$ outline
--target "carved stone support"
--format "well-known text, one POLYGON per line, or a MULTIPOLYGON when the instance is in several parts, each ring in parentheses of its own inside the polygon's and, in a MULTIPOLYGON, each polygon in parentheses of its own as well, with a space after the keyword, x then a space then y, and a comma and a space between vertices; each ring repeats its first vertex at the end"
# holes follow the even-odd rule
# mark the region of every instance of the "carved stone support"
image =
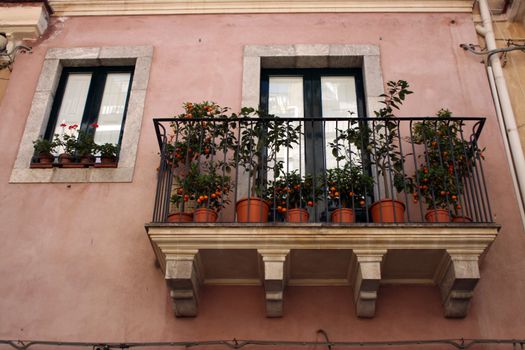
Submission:
POLYGON ((289 253, 289 250, 258 250, 258 252, 262 257, 264 268, 264 283, 266 302, 266 317, 281 317, 283 313, 283 293, 285 285, 285 271, 284 266, 286 258, 289 253))
POLYGON ((385 250, 354 250, 356 266, 353 279, 354 291, 354 299, 356 310, 357 317, 369 318, 374 317, 377 294, 381 278, 381 264, 383 257, 387 251, 385 250))
POLYGON ((196 260, 197 250, 173 254, 166 256, 166 269, 165 276, 166 282, 169 288, 175 314, 178 317, 196 317, 198 309, 198 298, 199 276, 196 260))
POLYGON ((479 254, 473 253, 457 253, 448 251, 450 259, 439 284, 444 308, 445 317, 454 318, 464 318, 467 314, 474 289, 480 277, 478 262, 479 260, 479 254))

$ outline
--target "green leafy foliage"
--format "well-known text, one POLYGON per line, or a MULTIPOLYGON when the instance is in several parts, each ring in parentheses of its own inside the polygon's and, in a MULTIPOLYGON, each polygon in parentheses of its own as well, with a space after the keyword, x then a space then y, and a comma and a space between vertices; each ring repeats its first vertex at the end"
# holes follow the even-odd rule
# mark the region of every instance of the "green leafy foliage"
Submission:
POLYGON ((352 165, 348 162, 341 168, 328 169, 324 177, 321 181, 322 183, 326 184, 326 193, 333 207, 352 208, 365 206, 366 202, 366 196, 371 194, 374 183, 374 179, 363 171, 362 167, 358 165, 352 165))
POLYGON ((322 193, 321 189, 312 176, 308 174, 302 177, 297 170, 294 170, 281 176, 274 181, 270 181, 267 193, 268 202, 276 208, 277 212, 282 213, 288 209, 299 208, 304 208, 313 206, 315 202, 319 199, 322 193))
POLYGON ((175 204, 181 210, 184 202, 195 201, 198 208, 207 208, 212 209, 218 212, 226 205, 230 203, 228 196, 232 189, 232 182, 231 177, 226 175, 211 161, 206 161, 200 164, 191 163, 188 171, 182 175, 176 175, 175 178, 177 185, 174 189, 171 198, 171 202, 175 204))
POLYGON ((58 146, 57 142, 54 140, 49 140, 42 137, 41 137, 34 141, 33 140, 33 144, 34 150, 36 155, 44 154, 46 155, 50 155, 55 152, 55 151, 58 146))
POLYGON ((452 204, 455 210, 461 209, 459 200, 464 191, 464 178, 468 177, 478 161, 482 156, 482 151, 478 148, 476 143, 465 139, 463 135, 464 121, 451 119, 452 113, 444 108, 437 112, 438 120, 427 120, 414 124, 411 141, 415 144, 421 145, 424 151, 418 157, 420 163, 411 180, 411 188, 413 192, 414 200, 423 197, 429 209, 447 209, 452 204))

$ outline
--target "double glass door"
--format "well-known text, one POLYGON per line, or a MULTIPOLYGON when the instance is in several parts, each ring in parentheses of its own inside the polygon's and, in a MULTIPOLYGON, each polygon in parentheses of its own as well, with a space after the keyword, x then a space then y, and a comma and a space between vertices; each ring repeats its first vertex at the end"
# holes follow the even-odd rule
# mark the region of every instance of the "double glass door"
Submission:
MULTIPOLYGON (((300 145, 290 149, 282 149, 276 158, 284 163, 284 171, 291 171, 296 170, 302 174, 310 174, 314 176, 321 174, 327 169, 338 167, 339 165, 329 145, 335 138, 338 130, 347 127, 348 123, 333 120, 329 118, 355 118, 364 116, 363 90, 362 75, 360 69, 267 69, 262 71, 261 80, 261 109, 265 112, 284 118, 299 118, 294 124, 300 124, 303 135, 300 141, 300 145)), ((272 178, 274 174, 267 174, 268 178, 272 178)))

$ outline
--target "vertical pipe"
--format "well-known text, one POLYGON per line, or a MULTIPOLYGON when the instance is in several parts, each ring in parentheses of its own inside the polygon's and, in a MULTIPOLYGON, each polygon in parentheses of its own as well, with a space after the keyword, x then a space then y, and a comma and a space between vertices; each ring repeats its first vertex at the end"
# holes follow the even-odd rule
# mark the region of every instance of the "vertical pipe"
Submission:
MULTIPOLYGON (((519 136, 515 118, 506 82, 504 77, 500 59, 498 55, 495 54, 490 56, 490 63, 502 113, 502 119, 503 123, 499 125, 507 134, 511 157, 509 163, 512 172, 514 170, 518 186, 518 199, 522 201, 519 206, 521 210, 522 221, 525 223, 525 214, 522 209, 525 202, 525 159, 519 136)), ((492 23, 490 12, 487 0, 478 0, 482 22, 482 26, 481 34, 484 36, 487 48, 490 51, 497 48, 492 23)))

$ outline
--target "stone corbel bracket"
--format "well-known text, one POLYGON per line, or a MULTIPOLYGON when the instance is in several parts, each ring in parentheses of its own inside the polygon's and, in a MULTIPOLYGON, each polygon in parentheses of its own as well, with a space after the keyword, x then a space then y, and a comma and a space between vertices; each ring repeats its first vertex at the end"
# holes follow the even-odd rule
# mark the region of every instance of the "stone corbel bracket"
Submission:
POLYGON ((381 279, 381 263, 385 254, 387 253, 387 249, 373 250, 354 250, 354 262, 351 264, 353 272, 350 277, 354 287, 354 300, 357 317, 372 318, 375 314, 377 295, 381 279))
POLYGON ((447 254, 443 262, 440 275, 436 278, 440 289, 444 310, 445 317, 452 318, 462 318, 466 317, 475 288, 480 278, 479 263, 479 258, 482 252, 451 250, 447 250, 447 254))
POLYGON ((262 258, 264 271, 264 283, 266 303, 266 317, 281 317, 283 313, 283 294, 286 282, 286 277, 285 262, 290 250, 265 250, 263 249, 258 251, 262 258))
POLYGON ((172 300, 175 316, 180 317, 193 317, 197 316, 198 308, 198 292, 201 281, 197 260, 198 252, 196 249, 173 254, 166 255, 165 278, 166 282, 170 291, 170 296, 172 300))

